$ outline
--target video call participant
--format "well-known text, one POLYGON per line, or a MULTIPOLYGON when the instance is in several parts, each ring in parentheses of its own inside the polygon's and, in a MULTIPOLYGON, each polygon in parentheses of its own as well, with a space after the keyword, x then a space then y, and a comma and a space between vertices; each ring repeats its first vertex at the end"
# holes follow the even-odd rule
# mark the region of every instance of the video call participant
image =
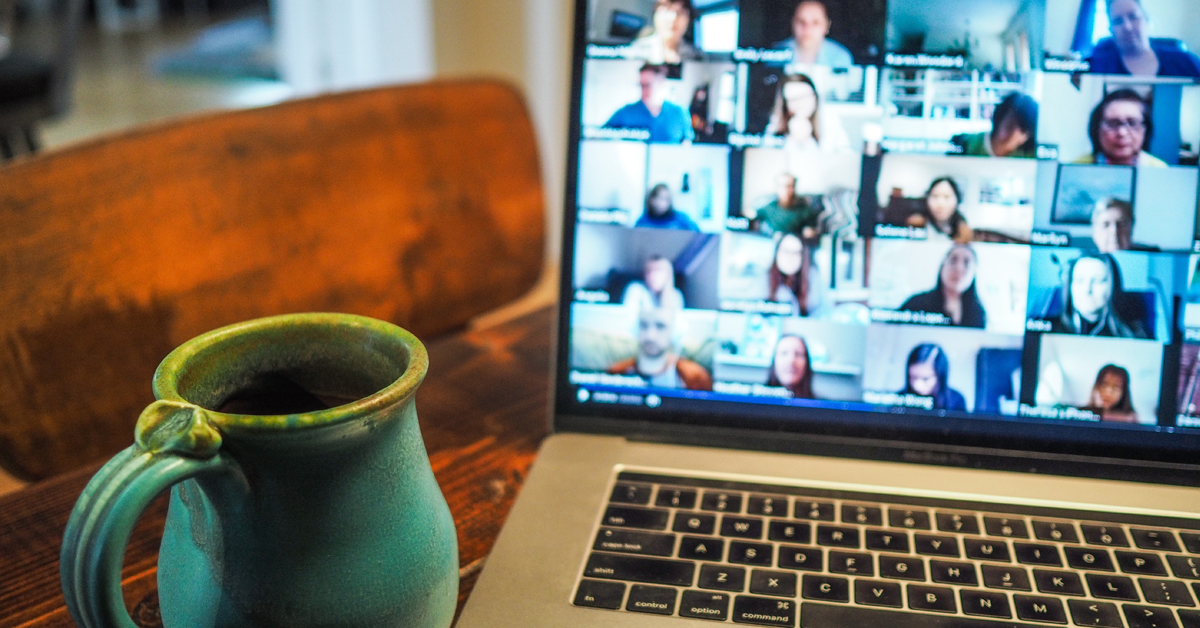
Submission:
POLYGON ((807 344, 802 337, 788 334, 781 337, 777 342, 766 386, 786 388, 791 393, 793 398, 802 399, 815 399, 812 388, 813 374, 810 367, 809 356, 807 344))
POLYGON ((909 226, 926 229, 931 240, 947 239, 962 243, 972 241, 974 233, 959 209, 962 199, 962 193, 957 183, 950 177, 939 177, 932 182, 925 196, 925 205, 920 212, 912 215, 906 221, 909 226))
POLYGON ((993 115, 993 131, 974 134, 960 134, 951 138, 951 142, 962 149, 955 154, 970 156, 1037 158, 1037 123, 1039 112, 1039 104, 1031 97, 1018 91, 1005 97, 995 108, 993 115))
POLYGON ((751 229, 759 231, 767 235, 782 234, 793 234, 807 240, 815 239, 818 235, 817 227, 821 209, 819 201, 810 197, 796 194, 797 178, 789 173, 781 173, 777 179, 776 198, 757 210, 751 222, 751 229))
POLYGON ((949 364, 943 348, 935 344, 920 344, 911 351, 907 359, 906 386, 899 394, 933 398, 933 410, 966 411, 966 403, 963 395, 949 386, 948 381, 949 364))
POLYGON ((696 363, 679 356, 675 350, 673 339, 675 335, 679 310, 669 307, 657 308, 647 308, 640 311, 638 316, 637 337, 638 354, 634 357, 614 364, 608 369, 609 374, 635 375, 643 378, 650 387, 712 391, 712 378, 708 370, 696 363))
POLYGON ((792 50, 794 64, 819 65, 837 68, 846 68, 853 65, 853 56, 846 47, 828 37, 832 23, 825 4, 822 0, 803 0, 797 7, 793 15, 792 24, 792 37, 777 43, 774 48, 778 50, 792 50))
POLYGON ((1149 147, 1154 128, 1149 105, 1136 91, 1126 88, 1111 92, 1104 97, 1091 114, 1089 125, 1089 135, 1094 151, 1077 159, 1074 163, 1135 166, 1167 167, 1166 162, 1144 151, 1149 147))
POLYGON ((675 286, 675 271, 670 261, 659 255, 649 257, 644 266, 643 281, 632 281, 623 292, 622 303, 639 311, 650 308, 669 308, 681 310, 685 307, 683 293, 675 286))
POLYGON ((1189 51, 1178 39, 1150 38, 1151 21, 1141 0, 1106 0, 1111 34, 1097 43, 1090 58, 1091 71, 1095 73, 1125 75, 1200 78, 1200 57, 1189 51))
POLYGON ((772 265, 768 273, 767 300, 771 302, 789 304, 792 316, 810 316, 815 314, 820 304, 819 283, 816 269, 812 262, 811 253, 800 238, 793 234, 785 234, 778 240, 772 265))
POLYGON ((651 26, 646 30, 631 44, 633 57, 644 59, 653 64, 667 64, 676 65, 686 61, 700 60, 703 55, 685 37, 691 27, 695 11, 691 0, 656 0, 651 26))
POLYGON ((674 208, 672 204, 672 196, 669 186, 661 183, 654 186, 647 195, 644 206, 644 213, 636 222, 635 227, 669 229, 692 231, 699 231, 698 226, 690 217, 674 208))
POLYGON ((774 108, 768 126, 768 134, 785 137, 785 147, 798 150, 820 150, 828 152, 850 150, 849 140, 838 118, 830 112, 821 113, 816 84, 805 74, 789 74, 779 81, 774 108))
POLYGON ((605 124, 606 128, 631 129, 642 129, 650 132, 650 142, 661 143, 680 143, 694 139, 694 134, 688 113, 681 107, 666 100, 669 85, 666 65, 645 64, 639 71, 639 83, 642 95, 640 100, 623 107, 613 114, 605 124))
POLYGON ((1064 304, 1060 316, 1051 322, 1051 332, 1095 336, 1149 339, 1150 335, 1144 327, 1141 318, 1140 307, 1124 293, 1119 269, 1114 258, 1109 254, 1084 255, 1072 262, 1066 275, 1062 292, 1064 304))
POLYGON ((978 296, 976 287, 977 257, 973 249, 966 244, 957 244, 950 249, 940 266, 937 284, 933 290, 910 297, 900 308, 903 311, 938 313, 945 315, 954 326, 981 328, 986 327, 987 315, 978 296))
POLYGON ((1091 218, 1092 239, 1099 253, 1109 253, 1126 250, 1157 251, 1157 247, 1136 244, 1132 240, 1134 221, 1133 205, 1129 202, 1119 199, 1108 198, 1100 200, 1095 206, 1091 218))
POLYGON ((1103 422, 1137 423, 1139 418, 1132 405, 1130 391, 1130 376, 1126 369, 1109 363, 1101 368, 1097 376, 1090 395, 1089 403, 1081 409, 1098 414, 1103 422))

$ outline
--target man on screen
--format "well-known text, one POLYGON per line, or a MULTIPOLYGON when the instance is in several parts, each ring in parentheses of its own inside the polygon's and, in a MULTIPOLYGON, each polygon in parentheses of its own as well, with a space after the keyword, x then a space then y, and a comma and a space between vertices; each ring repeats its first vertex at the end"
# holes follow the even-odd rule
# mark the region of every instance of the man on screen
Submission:
POLYGON ((670 307, 644 308, 639 312, 637 330, 638 353, 636 357, 616 363, 607 370, 612 374, 641 376, 651 387, 711 391, 713 382, 710 373, 702 366, 679 355, 674 347, 678 321, 678 310, 670 307))
POLYGON ((853 57, 846 47, 828 37, 832 25, 824 0, 802 0, 793 14, 792 25, 793 37, 776 44, 775 48, 781 50, 788 49, 793 51, 793 63, 820 65, 837 68, 845 68, 853 65, 853 57))
POLYGON ((781 173, 777 179, 776 198, 757 210, 751 222, 751 228, 769 235, 778 233, 795 235, 803 239, 812 239, 818 236, 817 226, 821 209, 818 202, 809 197, 800 195, 796 192, 797 178, 788 173, 781 173))
POLYGON ((681 107, 666 100, 669 89, 667 66, 647 64, 642 66, 639 72, 639 84, 641 91, 641 99, 623 107, 613 114, 605 124, 606 128, 631 129, 642 129, 650 132, 650 142, 663 143, 680 143, 694 139, 694 133, 688 113, 681 107))

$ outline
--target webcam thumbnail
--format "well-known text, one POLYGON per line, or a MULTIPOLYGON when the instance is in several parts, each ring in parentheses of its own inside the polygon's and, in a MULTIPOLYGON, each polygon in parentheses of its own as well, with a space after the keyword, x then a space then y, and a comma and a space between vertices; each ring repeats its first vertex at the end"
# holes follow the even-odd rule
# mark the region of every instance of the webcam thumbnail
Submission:
POLYGON ((1200 47, 1200 5, 1193 0, 1046 0, 1046 70, 1062 72, 1090 72, 1099 74, 1147 77, 1179 77, 1191 79, 1200 79, 1200 58, 1192 51, 1200 47))
POLYGON ((643 60, 653 64, 679 64, 732 53, 736 49, 739 26, 739 14, 736 2, 701 3, 690 0, 595 0, 589 3, 588 42, 601 48, 589 51, 592 55, 621 56, 643 60))

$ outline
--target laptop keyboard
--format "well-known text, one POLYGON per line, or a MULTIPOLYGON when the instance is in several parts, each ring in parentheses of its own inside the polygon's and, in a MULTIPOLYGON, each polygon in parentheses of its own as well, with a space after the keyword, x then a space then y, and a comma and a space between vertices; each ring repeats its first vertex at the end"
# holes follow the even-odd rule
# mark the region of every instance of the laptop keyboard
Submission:
POLYGON ((578 606, 755 625, 812 628, 998 628, 1028 626, 1080 626, 1114 628, 1200 628, 1200 520, 992 504, 620 472, 603 512, 572 601, 578 606))

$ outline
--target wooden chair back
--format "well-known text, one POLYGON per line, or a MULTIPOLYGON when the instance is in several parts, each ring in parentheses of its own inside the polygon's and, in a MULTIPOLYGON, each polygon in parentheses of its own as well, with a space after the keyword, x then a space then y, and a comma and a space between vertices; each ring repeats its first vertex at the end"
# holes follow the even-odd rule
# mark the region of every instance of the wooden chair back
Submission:
POLYGON ((396 87, 325 96, 258 109, 218 113, 149 127, 0 167, 0 465, 23 480, 43 478, 110 455, 131 444, 135 417, 151 401, 150 382, 157 363, 174 347, 199 333, 245 319, 302 311, 340 311, 390 320, 425 338, 460 327, 479 314, 520 297, 534 285, 543 267, 544 227, 542 188, 534 132, 522 99, 512 88, 494 82, 470 81, 396 87))

